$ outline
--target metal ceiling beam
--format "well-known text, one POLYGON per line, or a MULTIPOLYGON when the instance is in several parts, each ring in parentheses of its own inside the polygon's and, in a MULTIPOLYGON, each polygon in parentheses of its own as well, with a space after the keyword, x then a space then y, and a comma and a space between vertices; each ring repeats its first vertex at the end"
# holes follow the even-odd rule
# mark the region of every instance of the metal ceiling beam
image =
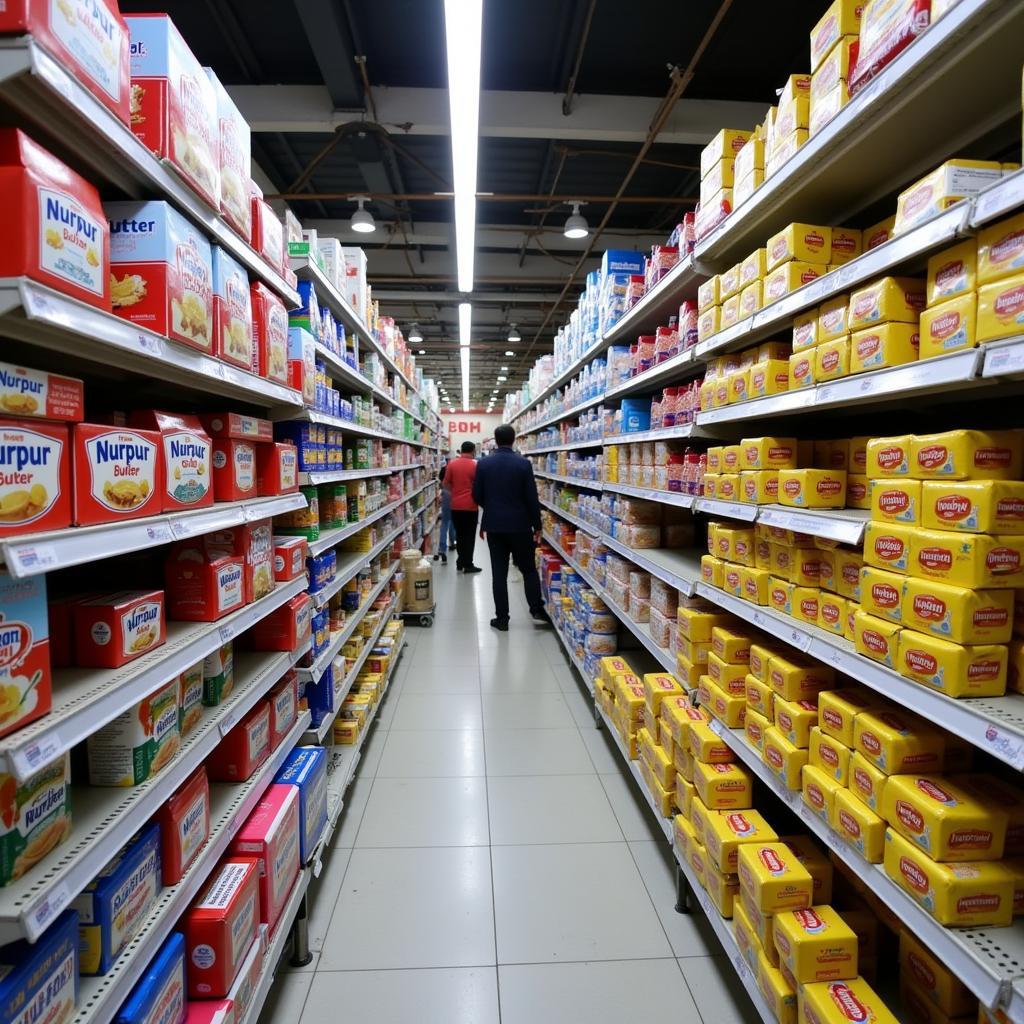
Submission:
MULTIPOLYGON (((583 94, 574 96, 571 116, 563 115, 561 94, 487 90, 481 93, 480 130, 481 137, 613 141, 642 143, 663 99, 656 97, 644 97, 583 94)), ((351 117, 337 108, 327 88, 316 85, 239 85, 228 90, 255 132, 278 131, 328 134, 351 117)), ((765 118, 766 103, 695 99, 686 99, 677 103, 658 138, 659 143, 683 145, 705 145, 723 125, 747 129, 765 118)), ((450 130, 447 92, 443 89, 373 87, 379 122, 399 135, 449 136, 450 130)), ((334 52, 330 59, 337 64, 346 63, 346 54, 334 52)))
MULTIPOLYGON (((295 0, 295 7, 325 84, 318 88, 327 98, 332 111, 363 111, 365 106, 362 83, 354 60, 355 50, 348 24, 341 6, 333 0, 295 0)), ((280 86, 267 86, 272 90, 280 86)), ((344 116, 343 121, 351 119, 344 116)))
MULTIPOLYGON (((598 204, 619 205, 634 205, 695 204, 698 196, 683 197, 675 196, 615 196, 581 193, 569 193, 554 195, 532 193, 490 192, 478 192, 476 197, 479 202, 506 203, 526 203, 537 202, 564 204, 578 201, 598 204)), ((388 203, 401 202, 449 202, 452 198, 452 192, 405 193, 383 192, 367 192, 366 199, 388 203)), ((352 198, 352 191, 330 192, 310 192, 288 192, 275 194, 267 198, 289 201, 318 200, 341 201, 352 198)))

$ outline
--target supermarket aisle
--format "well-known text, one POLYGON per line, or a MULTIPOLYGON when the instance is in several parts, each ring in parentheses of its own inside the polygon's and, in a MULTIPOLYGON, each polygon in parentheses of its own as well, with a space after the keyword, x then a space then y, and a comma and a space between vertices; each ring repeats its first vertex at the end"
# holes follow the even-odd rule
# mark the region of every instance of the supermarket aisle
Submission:
POLYGON ((508 635, 492 631, 489 572, 459 577, 452 563, 435 571, 439 613, 433 629, 409 628, 410 643, 366 750, 329 858, 316 887, 310 928, 314 961, 307 968, 279 975, 262 1019, 317 1024, 326 1020, 466 1024, 565 1024, 569 1021, 704 1024, 755 1019, 729 965, 699 910, 691 917, 676 914, 670 855, 617 752, 594 727, 592 711, 552 631, 531 624, 520 587, 512 592, 513 622, 508 635))

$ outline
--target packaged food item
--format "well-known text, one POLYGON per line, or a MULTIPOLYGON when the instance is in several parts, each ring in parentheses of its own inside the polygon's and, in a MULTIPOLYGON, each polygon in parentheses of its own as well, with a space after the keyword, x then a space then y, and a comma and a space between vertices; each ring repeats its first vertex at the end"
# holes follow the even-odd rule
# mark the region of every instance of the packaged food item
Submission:
POLYGON ((978 293, 976 340, 979 344, 1019 333, 1024 322, 1024 273, 1019 273, 1011 277, 1005 278, 979 288, 978 293))
POLYGON ((1007 649, 1004 645, 980 644, 966 646, 932 635, 904 628, 899 635, 899 652, 896 667, 900 674, 954 697, 977 697, 1000 696, 1005 693, 1007 682, 1007 649))
POLYGON ((826 271, 826 264, 792 260, 781 264, 765 276, 763 287, 763 298, 766 306, 818 278, 826 271))
POLYGON ((213 447, 213 479, 215 501, 238 501, 257 497, 256 450, 257 446, 250 442, 231 439, 215 439, 213 447))
POLYGON ((744 809, 751 807, 752 781, 750 775, 738 764, 708 764, 694 762, 694 784, 703 804, 710 809, 744 809))
POLYGON ((777 696, 773 703, 775 725, 782 736, 797 747, 808 748, 810 729, 818 722, 818 710, 816 701, 808 700, 788 701, 777 696))
POLYGON ((255 344, 253 334, 253 316, 248 276, 244 268, 218 245, 212 245, 213 352, 221 359, 251 371, 255 361, 255 344))
POLYGON ((1010 641, 1014 600, 1010 590, 975 590, 920 578, 907 577, 903 587, 903 623, 912 629, 937 635, 958 644, 1004 644, 1010 641))
POLYGON ((864 287, 854 290, 850 297, 849 314, 849 329, 855 332, 873 325, 892 321, 917 324, 921 312, 925 307, 925 284, 921 279, 900 277, 884 277, 864 287))
POLYGON ((100 873, 72 903, 79 916, 80 970, 83 975, 102 975, 108 972, 118 957, 138 932, 161 890, 160 845, 160 826, 155 821, 138 833, 100 873))
POLYGON ((280 681, 268 694, 268 701, 270 708, 270 726, 271 748, 275 749, 283 741, 294 725, 298 716, 298 688, 297 673, 293 670, 289 670, 280 681))
POLYGON ((286 385, 288 384, 288 315, 284 304, 279 297, 260 281, 255 281, 250 287, 257 361, 252 368, 254 372, 267 379, 286 385))
POLYGON ((186 544, 172 548, 165 565, 166 590, 169 613, 172 619, 182 621, 214 621, 244 605, 245 601, 245 563, 243 558, 234 556, 209 557, 195 547, 186 544))
POLYGON ((304 538, 296 537, 273 536, 273 561, 274 581, 279 582, 288 582, 297 578, 304 570, 308 543, 304 538))
POLYGON ((835 979, 851 979, 857 977, 858 953, 858 936, 832 907, 824 905, 775 913, 773 920, 773 937, 782 963, 799 985, 835 979))
POLYGON ((301 863, 309 863, 327 820, 327 753, 323 747, 296 747, 285 761, 275 778, 275 783, 293 787, 297 790, 299 801, 299 846, 301 863))
POLYGON ((235 412, 222 412, 224 413, 205 414, 199 415, 205 431, 213 438, 243 440, 251 442, 269 442, 274 440, 273 424, 268 420, 235 412))
POLYGON ((300 593, 289 600, 258 622, 250 633, 254 649, 264 651, 296 651, 309 639, 311 633, 313 605, 308 593, 300 593))
POLYGON ((930 1002, 941 1012, 950 1017, 970 1016, 975 1013, 978 1000, 955 974, 928 949, 908 929, 901 929, 899 936, 899 961, 901 978, 909 978, 917 988, 925 993, 930 1002))
POLYGON ((916 527, 903 524, 870 522, 866 525, 864 537, 864 560, 865 564, 891 570, 900 573, 907 573, 911 571, 911 543, 917 531, 916 527))
POLYGON ((161 865, 163 886, 176 885, 188 870, 210 835, 210 790, 205 768, 201 765, 161 807, 158 815, 161 845, 161 865))
POLYGON ((922 485, 920 481, 903 478, 888 479, 881 478, 869 481, 869 493, 871 505, 872 519, 877 522, 916 524, 920 521, 922 485))
POLYGON ((83 420, 84 400, 84 386, 81 380, 41 371, 6 362, 0 361, 0 415, 16 417, 77 422, 83 420))
POLYGON ((734 160, 736 155, 751 136, 750 131, 723 129, 701 150, 700 162, 701 178, 705 177, 721 160, 734 160))
POLYGON ((856 750, 872 764, 890 776, 915 771, 925 772, 942 770, 944 742, 942 731, 896 711, 864 711, 858 715, 854 724, 856 750))
POLYGON ((259 496, 271 496, 295 493, 299 490, 298 477, 298 456, 297 449, 292 443, 279 443, 257 445, 257 492, 259 496))
POLYGON ((855 0, 834 0, 813 29, 810 36, 811 73, 815 72, 834 48, 845 37, 859 35, 862 11, 864 4, 855 0))
POLYGON ((812 903, 813 880, 810 873, 784 842, 765 843, 756 842, 743 844, 738 848, 737 861, 740 884, 752 905, 764 914, 773 914, 790 909, 810 907, 812 903))
POLYGON ((13 1022, 35 1020, 66 1024, 74 1017, 78 995, 79 959, 78 914, 73 910, 66 910, 50 925, 36 943, 20 940, 0 947, 0 1019, 13 1022))
POLYGON ((776 727, 769 727, 765 733, 762 756, 765 763, 773 773, 781 779, 788 789, 796 791, 801 790, 801 769, 808 759, 808 751, 797 747, 782 735, 776 727))
POLYGON ((811 509, 841 508, 845 506, 846 471, 811 469, 779 470, 779 500, 780 504, 811 509))
POLYGON ((147 410, 132 413, 129 419, 130 426, 158 432, 162 441, 163 487, 161 510, 167 512, 204 507, 213 504, 212 466, 212 443, 196 416, 147 410))
POLYGON ((870 863, 881 863, 884 856, 886 823, 866 802, 861 801, 860 794, 853 787, 853 780, 851 771, 851 788, 836 790, 833 812, 833 828, 870 863))
POLYGON ((743 439, 740 443, 740 469, 745 470, 795 469, 797 452, 796 438, 763 437, 743 439))
POLYGON ((0 773, 0 792, 4 793, 2 824, 0 828, 0 886, 7 885, 29 871, 71 834, 70 789, 71 785, 69 757, 65 755, 45 765, 21 783, 12 774, 0 773))
POLYGON ((247 857, 231 857, 223 861, 185 917, 185 933, 189 998, 219 998, 227 994, 257 932, 260 919, 259 896, 259 866, 255 859, 247 857))
POLYGON ((217 98, 214 87, 169 17, 162 14, 129 15, 125 20, 131 36, 131 127, 135 134, 159 159, 169 159, 179 174, 217 210, 220 198, 220 137, 217 98))
POLYGON ((819 1021, 823 1024, 848 1020, 859 1020, 873 1024, 898 1024, 898 1018, 888 1010, 885 1004, 864 979, 859 977, 837 981, 819 982, 800 987, 798 1001, 801 1018, 809 1022, 819 1021))
POLYGON ((73 521, 80 526, 136 518, 157 514, 162 510, 164 484, 161 436, 158 432, 80 423, 72 428, 74 458, 73 521))
POLYGON ((942 303, 955 297, 964 295, 974 291, 978 283, 978 258, 979 242, 973 239, 968 239, 949 248, 929 259, 927 269, 926 299, 929 307, 942 303))
MULTIPOLYGON (((1002 178, 1002 167, 998 162, 961 159, 953 159, 947 161, 901 193, 898 198, 894 233, 903 233, 963 199, 977 194, 1002 178)), ((902 0, 897 4, 889 4, 891 12, 913 5, 927 7, 927 0, 902 0)), ((866 48, 862 38, 858 64, 858 76, 865 63, 866 48)))
POLYGON ((926 481, 923 486, 922 499, 922 525, 927 529, 960 532, 1014 535, 1024 533, 1024 482, 992 480, 963 480, 950 483, 926 481))
POLYGON ((71 471, 70 467, 72 454, 67 427, 61 424, 8 421, 0 421, 0 538, 23 533, 62 528, 70 525, 72 508, 71 471))
POLYGON ((838 781, 832 778, 821 769, 806 762, 801 768, 801 782, 803 803, 807 806, 825 822, 831 825, 836 795, 842 788, 838 781))
POLYGON ((766 244, 766 257, 765 268, 767 274, 787 261, 826 264, 830 261, 831 243, 831 227, 793 223, 769 238, 766 244))
POLYGON ((185 940, 181 933, 173 932, 165 941, 114 1018, 114 1024, 163 1024, 167 1022, 184 1021, 186 1010, 186 989, 185 940))
POLYGON ((139 785, 158 773, 173 759, 181 745, 179 722, 179 682, 176 678, 87 737, 89 785, 129 787, 139 785))
POLYGON ((212 250, 208 239, 170 204, 162 201, 105 203, 104 209, 110 224, 110 296, 114 313, 135 324, 210 354, 214 354, 213 287, 212 250))
POLYGON ((919 327, 917 323, 891 323, 878 324, 874 327, 853 332, 850 342, 850 374, 890 367, 916 361, 919 355, 919 327))
POLYGON ((805 699, 814 699, 819 690, 830 687, 834 678, 833 669, 817 662, 806 663, 777 654, 772 654, 769 659, 769 681, 776 695, 787 701, 797 701, 805 699))
POLYGON ((953 430, 941 433, 911 437, 911 472, 914 477, 925 479, 966 480, 996 480, 1015 481, 1020 479, 1024 470, 1024 439, 1018 431, 953 430))
POLYGON ((84 667, 117 668, 163 644, 166 638, 163 591, 121 591, 78 603, 72 609, 75 639, 75 660, 77 665, 84 667))
POLYGON ((839 339, 824 341, 815 349, 815 357, 814 380, 819 383, 841 378, 849 374, 850 370, 850 343, 847 336, 839 339))
POLYGON ((202 664, 203 680, 203 705, 208 706, 216 706, 226 700, 233 688, 234 677, 233 670, 233 644, 229 641, 206 656, 202 664))
POLYGON ((207 760, 206 766, 209 779, 214 782, 238 782, 247 780, 253 773, 269 756, 272 749, 270 745, 270 712, 268 703, 264 701, 259 703, 246 714, 241 721, 226 734, 207 760))
POLYGON ((210 68, 203 68, 215 92, 218 127, 219 182, 219 208, 225 220, 245 239, 250 238, 252 216, 249 194, 249 182, 251 178, 251 132, 248 124, 223 85, 210 68))
POLYGON ((267 262, 271 267, 281 273, 284 269, 284 226, 269 203, 264 200, 262 193, 250 177, 249 182, 252 225, 249 240, 252 246, 267 262))

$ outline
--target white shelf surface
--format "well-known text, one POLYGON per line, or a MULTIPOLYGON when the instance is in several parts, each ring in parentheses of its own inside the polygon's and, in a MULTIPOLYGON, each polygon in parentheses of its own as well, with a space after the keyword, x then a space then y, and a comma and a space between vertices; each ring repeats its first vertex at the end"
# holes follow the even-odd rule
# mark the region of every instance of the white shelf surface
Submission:
POLYGON ((757 505, 734 501, 727 501, 703 497, 695 497, 693 504, 694 511, 716 516, 722 516, 746 522, 754 522, 757 515, 757 505))
POLYGON ((603 490, 683 508, 692 508, 696 500, 695 496, 680 493, 663 491, 657 489, 640 487, 619 483, 603 482, 603 490))
POLYGON ((77 1011, 72 1024, 104 1024, 111 1020, 181 917, 206 882, 209 876, 297 743, 309 720, 309 712, 303 712, 289 733, 268 759, 247 781, 237 784, 213 783, 210 790, 210 837, 179 883, 162 889, 155 903, 133 939, 105 976, 81 977, 77 1011))
POLYGON ((1018 170, 987 189, 976 197, 973 202, 969 221, 971 228, 982 227, 994 220, 1016 212, 1024 203, 1024 170, 1018 170))
POLYGON ((599 405, 605 401, 605 394, 603 393, 586 399, 567 409, 527 426, 517 428, 520 435, 533 433, 566 419, 574 418, 583 412, 595 406, 599 405))
POLYGON ((235 660, 235 687, 225 702, 214 708, 206 708, 198 726, 183 740, 178 754, 163 771, 140 785, 128 789, 120 788, 76 787, 73 794, 72 835, 26 875, 0 891, 0 941, 6 943, 24 937, 34 942, 51 922, 82 891, 122 847, 126 839, 143 826, 213 750, 221 740, 296 661, 300 652, 237 652, 235 660))
POLYGON ((603 439, 603 445, 614 445, 653 441, 675 440, 688 438, 692 436, 701 436, 701 432, 695 423, 688 423, 676 426, 645 431, 631 432, 614 435, 605 435, 603 439))
POLYGON ((167 622, 167 643, 117 669, 69 668, 55 670, 53 674, 53 708, 49 714, 0 740, 0 765, 22 782, 45 764, 59 756, 230 640, 244 632, 305 588, 305 577, 277 586, 270 594, 212 623, 167 622))
POLYGON ((542 470, 535 470, 534 475, 539 478, 580 487, 591 490, 600 491, 605 488, 601 481, 594 481, 581 479, 574 477, 550 473, 542 470))
POLYGON ((315 607, 321 608, 348 582, 364 567, 368 567, 372 560, 382 553, 406 527, 404 523, 391 531, 366 552, 341 552, 338 560, 335 578, 322 589, 310 594, 315 607))
POLYGON ((339 429, 344 433, 392 442, 403 443, 418 447, 432 447, 431 442, 405 437, 316 410, 302 409, 298 411, 288 410, 274 418, 279 421, 301 421, 319 424, 339 429))
POLYGON ((695 347, 691 347, 637 375, 608 389, 605 396, 609 399, 617 399, 635 394, 645 393, 662 386, 694 376, 702 370, 705 361, 697 356, 695 347))
POLYGON ((720 720, 712 718, 710 726, 737 755, 740 760, 840 859, 905 923, 913 934, 939 958, 989 1008, 999 1007, 1018 969, 1003 965, 1024 964, 1024 922, 1017 920, 1011 927, 949 928, 939 923, 887 876, 882 865, 870 863, 803 801, 801 792, 788 789, 780 778, 771 771, 741 731, 729 729, 720 720))
POLYGON ((381 476, 388 476, 400 472, 422 468, 430 469, 421 463, 412 463, 398 466, 348 470, 304 471, 299 473, 299 479, 300 485, 316 485, 337 482, 341 483, 352 480, 366 479, 381 476))
POLYGON ((314 556, 332 547, 398 509, 433 483, 432 478, 427 481, 397 501, 384 506, 357 522, 348 524, 343 527, 325 530, 318 539, 309 543, 309 553, 314 556))
POLYGON ((602 447, 605 442, 602 437, 592 438, 592 439, 547 446, 543 446, 527 449, 520 449, 520 453, 526 456, 544 454, 553 452, 595 448, 602 447))
POLYGON ((165 544, 267 518, 306 506, 306 497, 300 493, 219 504, 192 511, 148 517, 125 522, 79 527, 13 537, 0 544, 0 556, 14 577, 21 578, 116 556, 125 553, 165 544))
POLYGON ((907 678, 881 664, 856 653, 852 643, 826 631, 733 596, 703 582, 697 582, 696 593, 766 632, 894 701, 900 705, 960 737, 1019 771, 1024 770, 1024 694, 1008 693, 1002 697, 954 699, 907 678))
POLYGON ((704 498, 697 498, 694 504, 695 511, 744 521, 772 526, 853 545, 859 545, 862 541, 865 527, 870 518, 870 511, 844 508, 835 510, 807 510, 774 504, 758 505, 741 502, 730 502, 704 498))

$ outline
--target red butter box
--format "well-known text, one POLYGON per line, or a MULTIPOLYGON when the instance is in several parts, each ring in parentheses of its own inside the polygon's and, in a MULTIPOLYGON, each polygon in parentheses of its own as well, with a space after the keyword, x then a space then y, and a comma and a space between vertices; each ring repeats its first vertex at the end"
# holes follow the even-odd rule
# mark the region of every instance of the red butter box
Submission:
POLYGON ((52 705, 52 680, 50 660, 45 576, 38 575, 16 580, 0 569, 0 737, 20 728, 50 712, 52 705))
POLYGON ((164 644, 166 638, 163 590, 150 591, 121 591, 78 603, 73 608, 76 665, 83 667, 117 668, 164 644))
POLYGON ((297 578, 304 572, 308 548, 308 543, 306 538, 273 536, 273 559, 274 579, 279 582, 287 582, 297 578))
POLYGON ((129 419, 130 426, 159 431, 162 441, 164 487, 162 495, 162 510, 167 512, 212 506, 214 498, 212 479, 212 442, 203 429, 198 417, 150 410, 133 412, 129 419))
POLYGON ((222 359, 251 371, 254 359, 253 322, 249 281, 245 269, 222 249, 214 244, 212 248, 213 262, 213 307, 215 352, 222 359))
POLYGON ((273 440, 273 426, 270 420, 231 412, 200 415, 200 419, 207 433, 214 438, 226 438, 256 442, 269 442, 273 440))
POLYGON ((276 686, 269 692, 271 750, 276 749, 296 722, 298 713, 298 683, 297 672, 291 668, 276 686))
POLYGON ((189 996, 193 998, 221 998, 227 995, 256 935, 260 918, 259 897, 259 865, 255 859, 247 857, 233 857, 224 860, 185 917, 186 956, 189 996))
POLYGON ((72 519, 79 526, 144 517, 160 513, 163 482, 162 438, 158 432, 95 424, 78 424, 73 427, 74 481, 72 519))
POLYGON ((164 887, 177 884, 196 858, 210 834, 210 791, 205 768, 200 766, 169 800, 162 805, 158 815, 160 823, 162 876, 164 887))
POLYGON ((259 496, 271 496, 298 492, 298 459, 296 446, 289 443, 278 442, 271 444, 261 444, 257 446, 257 490, 259 496))
POLYGON ((84 413, 84 388, 82 380, 61 376, 0 361, 0 415, 69 421, 77 422, 82 420, 84 413))
POLYGON ((268 702, 264 700, 258 704, 235 726, 226 735, 208 758, 206 764, 208 776, 214 782, 237 782, 247 780, 271 753, 270 732, 270 711, 268 702))
POLYGON ((311 634, 312 602, 307 593, 300 593, 255 624, 248 634, 254 650, 291 652, 301 648, 309 639, 311 634))
POLYGON ((251 299, 253 318, 253 332, 255 341, 257 361, 252 371, 269 380, 288 385, 288 313, 281 299, 261 282, 253 282, 251 286, 251 299))
POLYGON ((267 202, 263 199, 261 190, 250 180, 250 187, 252 222, 250 242, 254 249, 280 274, 284 268, 284 229, 281 221, 267 202))
POLYGON ((256 445, 248 441, 217 438, 213 445, 213 475, 214 493, 216 501, 236 501, 257 497, 256 464, 256 445))
POLYGON ((233 841, 231 850, 234 855, 257 857, 260 870, 260 920, 273 930, 280 916, 299 870, 299 799, 297 786, 275 784, 270 786, 233 841))
POLYGON ((274 588, 272 527, 270 520, 261 520, 202 535, 191 540, 182 542, 171 551, 174 556, 180 549, 189 549, 208 560, 229 556, 244 559, 244 603, 248 604, 266 595, 274 588))
POLYGON ((245 604, 245 562, 243 557, 229 555, 210 557, 193 546, 175 546, 164 565, 168 615, 174 621, 214 621, 245 604))
POLYGON ((109 229, 96 189, 18 129, 0 128, 0 202, 5 218, 5 244, 0 251, 0 277, 27 276, 43 284, 105 310, 110 310, 109 229))
POLYGON ((71 450, 68 427, 61 424, 0 421, 0 539, 19 534, 69 527, 71 520, 71 450))

